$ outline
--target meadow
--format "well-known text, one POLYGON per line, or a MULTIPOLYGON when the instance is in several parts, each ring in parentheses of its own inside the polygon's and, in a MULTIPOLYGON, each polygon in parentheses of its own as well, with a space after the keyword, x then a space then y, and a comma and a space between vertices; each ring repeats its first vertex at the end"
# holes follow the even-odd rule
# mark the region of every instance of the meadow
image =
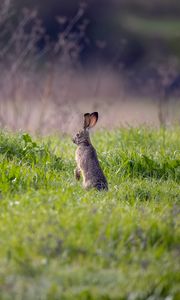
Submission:
POLYGON ((38 137, 33 137, 26 133, 12 133, 5 131, 0 131, 0 300, 24 300, 67 299, 96 300, 100 299, 129 300, 178 300, 180 293, 180 254, 179 250, 180 242, 179 212, 180 208, 180 127, 155 129, 146 127, 137 128, 122 128, 110 131, 104 130, 95 131, 92 135, 92 141, 97 150, 100 161, 109 183, 109 192, 84 191, 80 182, 76 182, 73 173, 75 165, 74 155, 76 147, 72 142, 69 135, 38 137))

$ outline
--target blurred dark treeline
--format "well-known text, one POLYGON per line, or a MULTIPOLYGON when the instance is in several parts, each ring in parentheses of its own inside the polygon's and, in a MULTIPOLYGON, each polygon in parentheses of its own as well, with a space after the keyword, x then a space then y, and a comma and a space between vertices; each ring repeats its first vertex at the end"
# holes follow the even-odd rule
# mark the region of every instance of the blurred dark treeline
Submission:
POLYGON ((149 1, 135 0, 92 0, 81 2, 77 0, 63 0, 59 1, 55 0, 15 0, 17 15, 23 7, 27 7, 38 10, 39 16, 42 20, 47 32, 52 39, 56 39, 59 32, 59 26, 56 20, 57 16, 65 17, 70 19, 75 15, 79 5, 83 5, 85 11, 83 17, 89 21, 87 29, 87 40, 84 42, 81 57, 83 63, 92 64, 97 58, 103 61, 111 61, 117 66, 128 68, 140 68, 142 63, 154 60, 156 61, 176 57, 178 62, 180 58, 180 2, 177 0, 153 0, 149 1), (99 51, 99 48, 103 48, 103 51, 99 51))

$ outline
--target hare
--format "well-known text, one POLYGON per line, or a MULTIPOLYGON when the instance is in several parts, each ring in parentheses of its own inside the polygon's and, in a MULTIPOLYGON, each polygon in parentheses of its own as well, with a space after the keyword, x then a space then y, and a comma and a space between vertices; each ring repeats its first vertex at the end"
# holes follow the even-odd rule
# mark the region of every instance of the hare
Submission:
POLYGON ((92 145, 90 139, 89 133, 89 129, 95 126, 97 122, 98 118, 98 112, 93 112, 92 114, 88 113, 84 114, 84 129, 79 132, 76 135, 73 139, 73 141, 78 147, 76 151, 75 159, 76 159, 77 166, 75 170, 75 176, 77 180, 79 180, 81 175, 82 175, 83 179, 83 185, 85 189, 95 188, 100 191, 101 190, 108 190, 108 184, 105 176, 101 168, 98 160, 96 151, 92 145))

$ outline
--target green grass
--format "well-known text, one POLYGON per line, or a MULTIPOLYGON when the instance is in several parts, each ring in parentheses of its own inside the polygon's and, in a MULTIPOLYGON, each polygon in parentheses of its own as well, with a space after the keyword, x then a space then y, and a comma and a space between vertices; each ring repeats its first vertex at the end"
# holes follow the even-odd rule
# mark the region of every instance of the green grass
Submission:
POLYGON ((180 237, 179 217, 178 212, 180 208, 180 128, 161 130, 147 128, 131 129, 122 129, 111 132, 95 132, 91 138, 96 147, 102 167, 108 179, 109 187, 109 192, 84 191, 80 182, 76 182, 73 175, 73 170, 75 166, 74 153, 76 148, 72 143, 69 136, 32 139, 29 135, 20 133, 15 135, 5 132, 0 132, 0 299, 26 300, 47 299, 86 299, 157 300, 166 299, 170 300, 179 299, 180 263, 179 255, 180 237))

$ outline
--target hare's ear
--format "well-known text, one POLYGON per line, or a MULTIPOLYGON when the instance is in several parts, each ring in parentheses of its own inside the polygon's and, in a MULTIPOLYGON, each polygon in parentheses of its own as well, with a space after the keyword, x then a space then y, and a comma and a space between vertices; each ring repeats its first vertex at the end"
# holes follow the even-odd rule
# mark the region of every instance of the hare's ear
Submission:
POLYGON ((85 115, 84 113, 84 129, 85 129, 89 128, 90 124, 90 113, 86 113, 85 115))
POLYGON ((90 123, 89 128, 91 128, 95 126, 98 120, 98 112, 94 112, 90 114, 90 123))

